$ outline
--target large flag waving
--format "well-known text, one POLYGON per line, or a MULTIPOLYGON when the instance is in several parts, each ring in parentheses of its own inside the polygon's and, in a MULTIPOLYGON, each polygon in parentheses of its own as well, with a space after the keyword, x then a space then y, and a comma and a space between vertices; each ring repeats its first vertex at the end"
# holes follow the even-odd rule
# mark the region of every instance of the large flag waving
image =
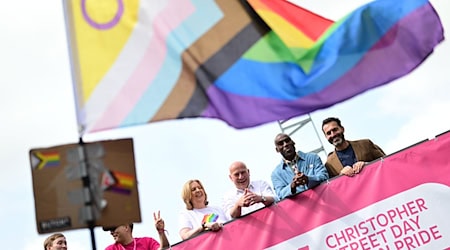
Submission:
POLYGON ((192 0, 170 0, 150 1, 128 0, 105 1, 65 0, 66 21, 68 29, 78 122, 82 133, 142 124, 161 120, 194 117, 219 118, 235 128, 245 128, 277 120, 286 119, 328 107, 370 89, 387 83, 408 73, 420 64, 443 38, 443 29, 436 12, 427 0, 379 0, 361 7, 335 23, 284 0, 218 0, 214 1, 192 0))

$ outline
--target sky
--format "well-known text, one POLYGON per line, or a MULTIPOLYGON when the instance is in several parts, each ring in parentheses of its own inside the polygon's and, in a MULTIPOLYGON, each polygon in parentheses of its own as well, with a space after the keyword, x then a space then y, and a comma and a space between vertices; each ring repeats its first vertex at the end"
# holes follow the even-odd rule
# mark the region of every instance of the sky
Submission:
MULTIPOLYGON (((0 197, 2 201, 0 209, 0 223, 3 227, 0 237, 4 242, 2 250, 23 250, 42 249, 42 243, 49 234, 39 235, 36 226, 31 171, 28 153, 30 149, 74 143, 78 142, 78 134, 62 1, 17 0, 3 2, 0 11, 0 112, 4 117, 0 123, 1 153, 0 197)), ((178 232, 178 214, 184 208, 181 198, 181 186, 189 179, 199 179, 204 183, 211 205, 221 205, 222 195, 233 186, 228 177, 228 167, 234 160, 244 161, 250 169, 251 179, 262 179, 270 182, 270 173, 281 158, 274 150, 273 139, 280 130, 279 124, 275 122, 253 128, 237 130, 218 120, 199 118, 159 122, 146 125, 113 130, 86 135, 83 140, 90 141, 124 138, 133 138, 134 144, 142 222, 135 225, 134 236, 149 236, 158 239, 153 222, 153 212, 160 210, 165 221, 171 243, 181 241, 178 232)), ((340 117, 345 127, 347 139, 369 138, 385 150, 389 154, 450 129, 450 97, 450 79, 448 75, 450 51, 449 41, 443 41, 425 62, 410 74, 387 85, 367 92, 330 108, 311 113, 312 122, 293 136, 298 150, 308 151, 323 144, 327 153, 333 149, 324 139, 320 127, 322 120, 330 116, 340 117)), ((295 0, 301 5, 331 19, 338 19, 366 1, 362 0, 295 0)), ((92 249, 89 229, 63 231, 67 238, 70 250, 83 250, 92 249)), ((450 2, 446 0, 433 0, 432 3, 440 16, 445 30, 450 28, 450 2)), ((96 248, 103 249, 114 241, 109 234, 97 228, 95 232, 96 248)), ((293 119, 303 120, 308 116, 293 119)))

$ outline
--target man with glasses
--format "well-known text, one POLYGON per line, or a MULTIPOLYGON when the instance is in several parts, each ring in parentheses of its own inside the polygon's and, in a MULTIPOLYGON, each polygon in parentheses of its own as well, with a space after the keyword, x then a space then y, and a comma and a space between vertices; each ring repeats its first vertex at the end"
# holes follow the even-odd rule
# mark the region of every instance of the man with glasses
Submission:
POLYGON ((130 250, 149 249, 154 250, 161 249, 165 249, 169 247, 169 243, 167 238, 165 234, 165 228, 164 222, 160 215, 159 210, 157 214, 154 213, 155 226, 158 232, 161 244, 154 239, 150 237, 132 237, 133 223, 118 226, 110 227, 103 227, 103 231, 109 231, 113 237, 115 241, 115 243, 105 248, 105 250, 130 250))
POLYGON ((328 175, 327 171, 318 155, 314 153, 305 153, 300 151, 296 151, 295 146, 295 142, 286 134, 282 133, 275 136, 275 146, 276 152, 280 153, 282 157, 281 161, 273 171, 271 177, 274 188, 279 200, 311 188, 328 179, 328 175))

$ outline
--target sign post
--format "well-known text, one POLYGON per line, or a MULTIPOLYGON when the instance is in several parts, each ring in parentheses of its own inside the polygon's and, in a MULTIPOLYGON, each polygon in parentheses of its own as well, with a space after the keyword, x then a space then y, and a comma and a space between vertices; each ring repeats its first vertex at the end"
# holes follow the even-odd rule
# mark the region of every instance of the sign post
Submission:
POLYGON ((81 138, 79 143, 63 145, 47 148, 30 149, 30 161, 32 174, 37 228, 39 234, 75 229, 90 228, 93 250, 96 250, 95 244, 94 227, 99 226, 111 226, 141 221, 139 200, 132 139, 125 139, 85 143, 81 138))

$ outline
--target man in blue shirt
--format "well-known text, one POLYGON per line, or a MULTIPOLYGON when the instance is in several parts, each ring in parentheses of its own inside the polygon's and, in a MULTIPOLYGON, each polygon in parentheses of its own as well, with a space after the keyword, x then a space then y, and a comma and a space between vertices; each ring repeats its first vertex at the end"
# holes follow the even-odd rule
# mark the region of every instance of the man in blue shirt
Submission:
POLYGON ((327 171, 318 155, 313 153, 305 153, 300 151, 296 151, 295 146, 295 142, 286 134, 282 133, 275 136, 275 143, 276 151, 282 155, 282 160, 273 171, 271 177, 274 188, 279 200, 311 188, 328 179, 328 175, 327 171))

